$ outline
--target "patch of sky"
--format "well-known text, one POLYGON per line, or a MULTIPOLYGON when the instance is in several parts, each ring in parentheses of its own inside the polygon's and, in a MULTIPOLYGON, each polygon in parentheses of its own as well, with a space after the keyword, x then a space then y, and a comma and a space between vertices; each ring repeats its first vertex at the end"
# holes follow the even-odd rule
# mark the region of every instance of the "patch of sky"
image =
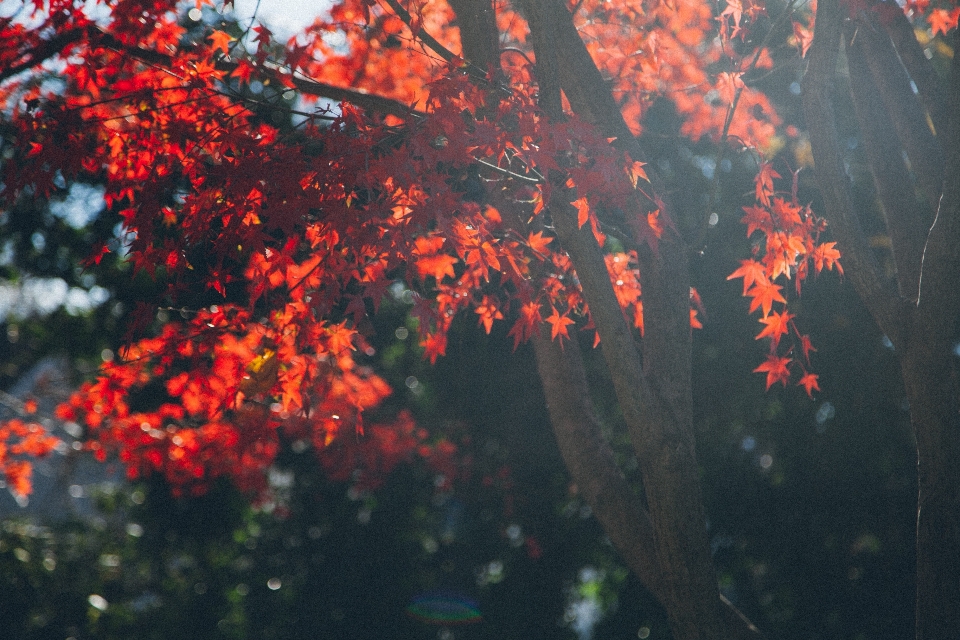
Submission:
POLYGON ((71 184, 66 197, 62 200, 50 202, 50 213, 75 229, 80 229, 86 226, 104 210, 105 206, 104 198, 105 190, 102 186, 79 183, 71 184))
POLYGON ((233 9, 235 17, 243 24, 248 24, 255 12, 258 20, 264 23, 277 34, 287 36, 306 27, 319 15, 329 9, 330 3, 324 1, 304 0, 235 0, 233 9))
POLYGON ((88 312, 101 305, 109 299, 109 292, 102 287, 94 286, 88 289, 77 287, 70 287, 62 278, 36 278, 28 277, 17 283, 0 281, 0 322, 9 318, 23 319, 32 316, 46 316, 62 307, 71 315, 80 315, 88 312))

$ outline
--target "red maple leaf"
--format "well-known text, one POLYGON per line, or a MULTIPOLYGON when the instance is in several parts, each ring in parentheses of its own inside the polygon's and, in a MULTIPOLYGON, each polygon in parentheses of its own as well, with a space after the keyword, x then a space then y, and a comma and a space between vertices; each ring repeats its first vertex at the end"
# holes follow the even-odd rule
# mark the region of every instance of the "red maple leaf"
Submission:
POLYGON ((931 11, 928 20, 930 24, 933 35, 940 33, 946 36, 948 32, 957 27, 960 16, 960 6, 950 11, 942 8, 936 8, 931 11))
POLYGON ((242 82, 249 83, 251 75, 255 71, 255 67, 246 59, 242 59, 237 62, 237 65, 230 75, 231 77, 235 77, 242 81, 242 82))
POLYGON ((750 259, 746 260, 741 260, 741 266, 727 277, 727 281, 738 277, 743 278, 743 295, 746 296, 750 287, 755 284, 759 284, 764 285, 768 284, 768 280, 765 267, 759 262, 755 260, 750 259))
POLYGON ((782 287, 768 282, 763 283, 755 283, 753 287, 748 291, 747 295, 753 298, 750 305, 750 312, 754 311, 758 308, 762 308, 763 316, 766 317, 771 311, 772 303, 777 302, 786 304, 786 300, 781 294, 782 287))
POLYGON ((552 308, 552 312, 551 316, 547 317, 546 321, 551 324, 551 339, 556 339, 560 337, 561 345, 564 338, 570 339, 567 329, 568 326, 574 324, 574 321, 565 314, 561 316, 556 308, 552 308))
POLYGON ((759 320, 766 327, 755 337, 758 340, 768 336, 771 340, 771 350, 775 351, 781 337, 789 332, 790 328, 790 321, 794 316, 788 312, 784 311, 779 313, 775 311, 759 320))
POLYGON ((229 52, 229 47, 230 43, 234 38, 227 33, 219 30, 214 30, 207 38, 211 40, 211 49, 215 51, 219 51, 225 54, 229 52))
POLYGON ((808 365, 810 361, 809 357, 810 353, 816 351, 816 350, 812 345, 810 338, 804 334, 800 334, 799 338, 801 342, 801 350, 804 356, 805 361, 806 361, 808 365))
POLYGON ((770 354, 764 362, 752 371, 767 374, 766 381, 766 389, 768 390, 774 383, 779 382, 785 386, 789 380, 790 374, 788 366, 793 360, 788 357, 780 357, 775 354, 770 354))
POLYGON ((814 390, 819 391, 820 389, 818 382, 818 375, 811 373, 805 373, 800 379, 797 384, 805 389, 806 393, 811 397, 814 390))

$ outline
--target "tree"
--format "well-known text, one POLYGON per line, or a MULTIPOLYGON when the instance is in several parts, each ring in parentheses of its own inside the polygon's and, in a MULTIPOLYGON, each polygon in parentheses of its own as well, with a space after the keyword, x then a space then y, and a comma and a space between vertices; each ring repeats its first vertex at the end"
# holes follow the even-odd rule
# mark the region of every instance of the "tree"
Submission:
MULTIPOLYGON (((789 59, 782 44, 794 19, 793 40, 806 55, 804 106, 825 211, 837 243, 820 241, 826 224, 792 192, 780 192, 773 164, 759 161, 754 201, 743 217, 757 250, 730 276, 741 278, 771 351, 758 370, 768 386, 793 380, 810 394, 818 388, 809 338, 798 330, 783 283, 834 268, 843 250, 844 270, 899 353, 918 445, 919 479, 917 637, 947 638, 960 623, 960 479, 951 461, 958 450, 954 362, 960 150, 956 109, 960 64, 935 57, 960 12, 918 1, 905 4, 822 0, 812 29, 790 3, 768 18, 762 5, 728 0, 721 13, 696 0, 616 6, 586 0, 573 5, 537 0, 507 6, 475 0, 423 3, 343 1, 283 46, 260 24, 243 31, 178 21, 174 3, 122 0, 99 22, 68 2, 52 2, 45 13, 0 21, 4 119, 4 204, 47 196, 76 179, 104 183, 107 203, 133 234, 128 260, 166 285, 164 296, 138 308, 127 348, 57 412, 59 419, 81 423, 97 456, 119 455, 132 477, 160 473, 181 490, 199 492, 221 475, 256 493, 283 439, 309 441, 335 478, 361 465, 360 484, 373 486, 399 461, 417 452, 455 478, 455 446, 427 439, 406 414, 365 426, 361 416, 384 400, 390 388, 364 364, 367 320, 392 286, 409 292, 427 358, 443 356, 451 320, 458 312, 473 311, 486 330, 506 319, 517 342, 532 341, 555 433, 569 471, 618 551, 667 611, 675 638, 754 637, 756 630, 719 596, 705 531, 692 424, 690 334, 700 321, 688 263, 709 239, 715 195, 701 208, 680 206, 668 179, 647 163, 645 118, 667 99, 682 121, 681 135, 719 141, 716 177, 731 143, 771 155, 781 121, 770 99, 751 86, 789 59), (897 283, 879 268, 850 196, 831 109, 841 37, 858 121, 883 208, 897 283), (642 497, 625 481, 598 426, 573 328, 581 317, 599 342, 642 475, 642 497), (340 100, 339 110, 295 101, 340 100), (155 317, 158 304, 184 318, 155 317), (913 30, 931 47, 928 60, 913 30)), ((38 425, 25 418, 5 425, 10 453, 43 454, 54 445, 38 425)), ((27 490, 25 461, 6 459, 7 478, 21 491, 27 490)))

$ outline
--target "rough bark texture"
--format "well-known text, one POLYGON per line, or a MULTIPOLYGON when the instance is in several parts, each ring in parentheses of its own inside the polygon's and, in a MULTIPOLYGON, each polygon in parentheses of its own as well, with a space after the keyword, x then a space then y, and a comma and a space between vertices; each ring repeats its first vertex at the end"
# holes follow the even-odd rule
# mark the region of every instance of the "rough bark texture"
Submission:
POLYGON ((804 86, 804 108, 826 213, 843 253, 846 272, 883 331, 891 338, 898 356, 918 448, 918 485, 916 637, 920 640, 956 639, 960 623, 960 464, 960 406, 953 350, 960 308, 960 148, 960 56, 954 55, 947 92, 932 84, 939 81, 918 56, 901 23, 888 24, 892 40, 869 24, 851 24, 857 35, 848 37, 847 51, 854 100, 876 181, 896 181, 878 188, 894 250, 902 292, 910 299, 901 299, 880 274, 872 260, 858 222, 837 141, 832 102, 844 15, 837 0, 820 0, 804 86), (914 188, 893 158, 900 149, 909 156, 919 188, 936 209, 931 228, 928 208, 896 191, 914 188), (920 88, 919 99, 909 92, 909 79, 897 58, 898 53, 920 88), (919 271, 916 264, 916 236, 926 236, 919 271), (897 135, 881 139, 881 121, 890 122, 897 135), (927 127, 924 109, 930 114, 935 130, 927 127), (943 100, 954 109, 942 109, 943 100))

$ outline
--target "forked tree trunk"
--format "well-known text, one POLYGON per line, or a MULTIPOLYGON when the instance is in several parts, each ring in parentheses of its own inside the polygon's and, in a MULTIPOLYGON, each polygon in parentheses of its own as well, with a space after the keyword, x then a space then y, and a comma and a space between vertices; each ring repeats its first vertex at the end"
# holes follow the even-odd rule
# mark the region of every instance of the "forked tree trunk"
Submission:
MULTIPOLYGON (((708 543, 693 436, 690 366, 689 283, 685 245, 677 235, 665 234, 656 253, 643 246, 639 249, 645 316, 642 364, 636 340, 617 303, 601 250, 588 227, 579 228, 562 184, 554 185, 549 213, 560 243, 569 254, 601 340, 601 346, 643 476, 646 506, 625 482, 596 423, 576 344, 560 345, 535 337, 534 347, 552 421, 566 464, 591 508, 626 561, 666 609, 676 640, 758 637, 756 629, 720 597, 708 543)), ((628 129, 608 87, 588 53, 564 5, 556 0, 527 0, 521 4, 531 27, 541 108, 551 118, 561 118, 561 89, 579 116, 595 124, 639 161, 643 152, 628 129)), ((451 0, 462 30, 473 34, 463 41, 465 59, 490 61, 496 56, 483 48, 498 39, 476 33, 490 27, 489 0, 451 0)))

